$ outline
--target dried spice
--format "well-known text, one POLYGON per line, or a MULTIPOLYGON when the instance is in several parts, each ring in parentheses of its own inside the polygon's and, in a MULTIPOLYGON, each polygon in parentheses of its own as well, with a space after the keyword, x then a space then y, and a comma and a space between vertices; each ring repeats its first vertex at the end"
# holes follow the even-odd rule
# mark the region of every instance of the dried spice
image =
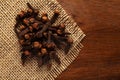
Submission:
POLYGON ((58 17, 60 14, 59 10, 55 10, 54 13, 54 14, 50 20, 48 17, 49 15, 47 13, 43 13, 40 18, 38 15, 39 14, 39 10, 33 7, 28 3, 27 2, 28 10, 26 11, 20 11, 16 18, 16 23, 14 29, 14 30, 18 38, 22 48, 20 51, 21 52, 22 52, 21 56, 22 64, 24 65, 25 62, 28 57, 37 57, 38 59, 37 58, 38 65, 39 67, 43 65, 43 64, 47 64, 49 70, 52 65, 53 64, 49 61, 52 59, 56 61, 59 65, 61 63, 59 58, 56 52, 56 48, 63 49, 65 52, 67 54, 69 50, 72 45, 73 41, 73 39, 68 36, 71 34, 65 31, 65 26, 62 22, 61 24, 57 26, 53 26, 52 24, 58 19, 58 17))

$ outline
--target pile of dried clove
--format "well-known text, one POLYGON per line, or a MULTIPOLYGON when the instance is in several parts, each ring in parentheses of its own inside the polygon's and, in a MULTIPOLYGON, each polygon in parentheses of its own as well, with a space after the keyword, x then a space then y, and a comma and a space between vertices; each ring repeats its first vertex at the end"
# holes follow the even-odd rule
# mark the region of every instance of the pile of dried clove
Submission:
POLYGON ((47 64, 49 69, 52 65, 50 61, 52 59, 56 61, 59 65, 61 63, 59 58, 56 52, 56 48, 61 49, 63 49, 65 52, 67 54, 73 42, 73 40, 69 37, 70 33, 66 32, 65 31, 65 25, 63 23, 57 26, 54 26, 51 24, 55 23, 55 22, 60 14, 59 10, 55 10, 54 13, 54 14, 51 19, 48 18, 48 14, 46 13, 41 14, 41 17, 39 17, 39 10, 34 8, 28 3, 27 2, 28 10, 26 11, 22 11, 17 15, 16 19, 16 23, 14 29, 15 32, 18 38, 22 48, 21 51, 22 52, 21 57, 21 58, 23 66, 27 58, 37 57, 38 61, 38 66, 42 66, 43 64, 47 64))

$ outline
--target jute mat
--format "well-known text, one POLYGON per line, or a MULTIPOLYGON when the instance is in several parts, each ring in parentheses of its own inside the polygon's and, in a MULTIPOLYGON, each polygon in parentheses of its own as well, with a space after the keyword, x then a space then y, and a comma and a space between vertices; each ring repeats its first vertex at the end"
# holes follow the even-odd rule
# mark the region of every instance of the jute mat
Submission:
POLYGON ((61 6, 56 0, 0 0, 0 80, 39 80, 53 80, 69 66, 72 61, 77 57, 80 52, 81 48, 83 47, 81 43, 80 44, 81 40, 85 37, 85 35, 80 28, 74 21, 65 11, 61 6), (65 23, 66 27, 66 30, 72 34, 71 37, 73 38, 74 42, 72 47, 67 55, 64 55, 64 52, 61 50, 57 50, 58 56, 59 56, 61 61, 61 65, 57 65, 53 60, 53 65, 51 70, 47 70, 46 65, 43 66, 39 68, 35 59, 35 58, 31 60, 27 61, 26 65, 24 67, 21 65, 21 61, 20 57, 21 53, 19 51, 21 47, 20 46, 18 42, 18 40, 15 33, 13 29, 14 27, 15 21, 15 17, 19 11, 27 9, 26 3, 28 2, 34 7, 38 9, 39 9, 40 13, 45 12, 46 12, 50 15, 49 16, 50 19, 53 14, 53 12, 55 9, 59 9, 61 11, 60 14, 59 18, 54 25, 60 24, 61 23, 65 23))

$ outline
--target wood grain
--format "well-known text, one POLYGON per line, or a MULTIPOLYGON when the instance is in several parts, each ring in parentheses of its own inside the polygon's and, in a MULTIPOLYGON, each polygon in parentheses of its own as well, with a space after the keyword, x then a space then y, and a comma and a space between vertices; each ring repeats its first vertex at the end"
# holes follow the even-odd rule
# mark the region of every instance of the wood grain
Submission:
POLYGON ((85 32, 86 36, 86 37, 82 42, 82 43, 84 46, 84 47, 77 58, 67 69, 67 70, 62 73, 56 80, 120 80, 120 0, 68 0, 58 0, 63 7, 67 12, 68 14, 72 16, 75 21, 77 22, 81 29, 85 32))

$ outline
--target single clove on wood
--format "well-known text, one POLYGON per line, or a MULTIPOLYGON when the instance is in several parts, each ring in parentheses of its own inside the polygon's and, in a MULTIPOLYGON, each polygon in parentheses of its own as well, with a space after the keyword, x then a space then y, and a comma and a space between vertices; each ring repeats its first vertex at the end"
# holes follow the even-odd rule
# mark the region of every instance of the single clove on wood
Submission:
POLYGON ((53 15, 50 20, 48 17, 49 15, 46 13, 42 13, 41 16, 38 16, 39 12, 39 10, 34 8, 30 3, 27 3, 28 9, 27 11, 20 11, 17 16, 16 19, 16 23, 14 29, 14 30, 18 38, 22 49, 20 50, 21 54, 21 60, 23 65, 24 65, 28 57, 32 58, 33 57, 37 57, 38 66, 40 67, 41 66, 47 64, 48 69, 50 69, 52 65, 53 64, 49 61, 52 60, 52 59, 60 65, 61 62, 56 51, 56 48, 61 49, 61 48, 64 49, 66 55, 68 53, 73 43, 73 39, 69 36, 71 33, 65 31, 65 27, 64 23, 59 24, 61 25, 53 26, 53 25, 56 21, 58 18, 60 14, 60 11, 56 9, 53 15))

